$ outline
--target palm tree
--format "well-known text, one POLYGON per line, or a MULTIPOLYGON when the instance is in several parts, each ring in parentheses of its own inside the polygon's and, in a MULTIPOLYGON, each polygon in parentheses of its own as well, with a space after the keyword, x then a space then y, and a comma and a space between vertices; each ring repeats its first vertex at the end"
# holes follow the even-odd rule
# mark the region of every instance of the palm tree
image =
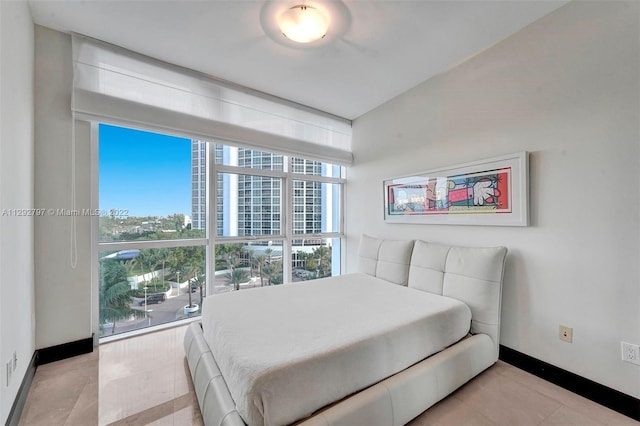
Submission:
POLYGON ((277 279, 281 276, 281 262, 273 262, 271 263, 267 263, 263 268, 263 272, 266 277, 268 285, 276 284, 273 282, 275 281, 281 282, 277 279))
POLYGON ((206 284, 206 280, 204 275, 199 275, 195 277, 193 281, 193 285, 195 285, 199 288, 200 296, 201 303, 202 303, 203 297, 203 288, 206 284))
POLYGON ((238 266, 241 264, 241 260, 239 256, 236 254, 226 254, 225 253, 224 258, 227 264, 228 269, 232 271, 238 266))
POLYGON ((228 244, 216 244, 215 249, 216 268, 218 269, 219 261, 221 265, 222 263, 227 264, 227 260, 230 256, 234 255, 240 257, 243 247, 243 243, 230 243, 228 244))
POLYGON ((136 273, 135 270, 136 267, 139 263, 137 259, 138 258, 131 258, 133 259, 126 260, 123 265, 125 268, 127 277, 128 276, 130 276, 136 273))
POLYGON ((158 249, 147 249, 141 250, 139 255, 135 259, 140 265, 140 269, 143 274, 148 273, 152 274, 151 279, 156 279, 155 273, 158 267, 161 267, 161 274, 160 278, 163 286, 165 285, 165 268, 171 254, 168 248, 160 248, 158 249))
POLYGON ((193 307, 192 298, 192 294, 191 290, 192 280, 198 279, 197 278, 202 269, 202 265, 199 259, 195 258, 190 258, 183 272, 184 272, 188 279, 188 291, 189 307, 193 307))
POLYGON ((240 289, 240 283, 248 281, 249 277, 249 274, 245 269, 236 268, 226 273, 226 275, 236 291, 240 289))
POLYGON ((135 260, 139 263, 141 276, 149 272, 153 271, 153 270, 158 262, 156 254, 154 249, 144 249, 146 250, 141 250, 135 260))
POLYGON ((131 300, 130 295, 130 286, 127 280, 128 275, 127 270, 136 264, 132 262, 128 261, 124 263, 112 260, 103 260, 102 266, 100 270, 99 305, 99 322, 101 327, 105 324, 112 322, 111 334, 115 332, 116 321, 126 319, 132 316, 141 317, 144 315, 141 311, 132 309, 130 306, 131 300))
POLYGON ((259 277, 260 277, 261 286, 264 286, 264 268, 267 264, 267 257, 263 255, 259 255, 254 257, 254 261, 258 268, 259 277))
POLYGON ((265 249, 264 252, 265 254, 268 258, 268 263, 271 263, 273 251, 273 249, 269 247, 270 248, 265 249))
POLYGON ((331 249, 325 246, 321 246, 313 249, 313 256, 317 261, 317 265, 318 277, 323 277, 327 276, 330 272, 331 264, 331 249))
POLYGON ((254 275, 254 268, 255 264, 254 259, 254 252, 255 252, 251 247, 247 246, 243 247, 243 254, 247 255, 248 262, 250 269, 250 276, 253 277, 254 275))
MULTIPOLYGON (((190 280, 202 270, 202 265, 204 261, 204 247, 200 246, 191 246, 187 247, 177 247, 172 249, 170 257, 166 261, 167 265, 170 266, 173 273, 178 273, 189 280, 190 280), (187 272, 187 266, 191 267, 191 271, 187 272)), ((178 283, 178 293, 180 287, 180 283, 178 283)))
POLYGON ((193 306, 192 301, 191 285, 191 281, 197 274, 195 270, 191 265, 186 265, 181 272, 187 279, 187 284, 188 302, 188 307, 191 308, 193 306))
POLYGON ((162 269, 161 273, 163 285, 165 285, 165 273, 166 265, 169 259, 170 254, 169 250, 165 248, 161 248, 160 250, 159 248, 159 255, 161 259, 162 269))

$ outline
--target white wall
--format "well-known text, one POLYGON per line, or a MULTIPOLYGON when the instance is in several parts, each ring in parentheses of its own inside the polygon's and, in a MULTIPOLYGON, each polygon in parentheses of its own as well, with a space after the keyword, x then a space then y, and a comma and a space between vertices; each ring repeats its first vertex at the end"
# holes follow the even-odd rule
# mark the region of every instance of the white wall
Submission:
POLYGON ((360 235, 364 232, 385 238, 415 238, 462 245, 504 245, 509 248, 503 297, 501 344, 636 397, 640 397, 640 367, 621 361, 620 341, 640 343, 640 189, 640 128, 639 3, 597 2, 573 2, 442 75, 429 80, 355 121, 353 131, 355 164, 349 171, 346 211, 348 272, 356 270, 355 256, 360 235), (507 154, 525 150, 530 152, 530 228, 385 224, 383 220, 382 179, 507 154), (559 324, 574 327, 573 344, 564 343, 557 338, 559 324))
MULTIPOLYGON (((91 232, 90 217, 77 217, 77 266, 72 269, 71 262, 72 247, 71 242, 72 219, 68 216, 46 215, 37 219, 35 225, 35 282, 36 326, 36 348, 43 348, 91 337, 92 297, 91 274, 91 232)), ((71 36, 35 25, 35 56, 36 60, 35 87, 35 207, 46 209, 72 209, 71 148, 71 91, 73 76, 71 60, 71 36)), ((76 132, 77 209, 90 208, 90 147, 87 142, 89 130, 88 125, 79 125, 76 132)))
MULTIPOLYGON (((9 2, 0 1, 0 210, 33 208, 34 164, 33 158, 34 152, 34 87, 33 83, 34 69, 34 28, 26 1, 9 2)), ((1 378, 0 389, 1 399, 0 420, 4 425, 34 352, 34 227, 34 217, 12 216, 0 214, 0 364, 1 378), (6 387, 6 364, 13 356, 14 350, 17 356, 17 365, 10 382, 6 387)))

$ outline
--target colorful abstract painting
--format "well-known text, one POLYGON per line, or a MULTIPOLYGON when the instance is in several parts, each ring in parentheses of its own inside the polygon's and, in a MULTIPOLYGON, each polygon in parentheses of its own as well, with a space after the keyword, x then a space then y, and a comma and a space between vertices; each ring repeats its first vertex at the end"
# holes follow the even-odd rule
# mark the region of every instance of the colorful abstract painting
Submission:
POLYGON ((389 215, 401 215, 458 214, 499 213, 511 213, 510 197, 511 167, 500 169, 447 177, 425 177, 423 182, 418 183, 389 185, 387 197, 389 215))
POLYGON ((491 225, 528 226, 528 189, 527 185, 528 165, 527 152, 492 159, 459 165, 405 177, 391 179, 384 181, 385 220, 389 222, 405 223, 487 224, 491 225))

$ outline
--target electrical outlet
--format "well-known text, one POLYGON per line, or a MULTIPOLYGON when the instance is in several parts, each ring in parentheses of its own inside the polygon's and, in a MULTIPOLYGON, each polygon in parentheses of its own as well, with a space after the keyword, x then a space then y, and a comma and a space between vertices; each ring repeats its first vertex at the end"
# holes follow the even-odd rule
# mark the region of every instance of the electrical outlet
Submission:
POLYGON ((625 342, 621 342, 622 356, 622 360, 631 363, 635 364, 640 365, 640 346, 625 342))
POLYGON ((572 340, 573 328, 561 325, 559 327, 559 339, 566 342, 571 343, 572 343, 572 340))

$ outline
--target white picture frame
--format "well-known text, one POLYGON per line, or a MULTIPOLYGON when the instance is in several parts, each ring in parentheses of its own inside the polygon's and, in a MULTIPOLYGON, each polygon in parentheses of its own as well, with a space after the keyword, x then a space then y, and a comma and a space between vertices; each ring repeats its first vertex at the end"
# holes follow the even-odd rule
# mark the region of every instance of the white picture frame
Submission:
POLYGON ((384 201, 384 220, 388 223, 511 226, 529 226, 528 197, 528 152, 520 152, 508 155, 435 169, 383 181, 384 201))

